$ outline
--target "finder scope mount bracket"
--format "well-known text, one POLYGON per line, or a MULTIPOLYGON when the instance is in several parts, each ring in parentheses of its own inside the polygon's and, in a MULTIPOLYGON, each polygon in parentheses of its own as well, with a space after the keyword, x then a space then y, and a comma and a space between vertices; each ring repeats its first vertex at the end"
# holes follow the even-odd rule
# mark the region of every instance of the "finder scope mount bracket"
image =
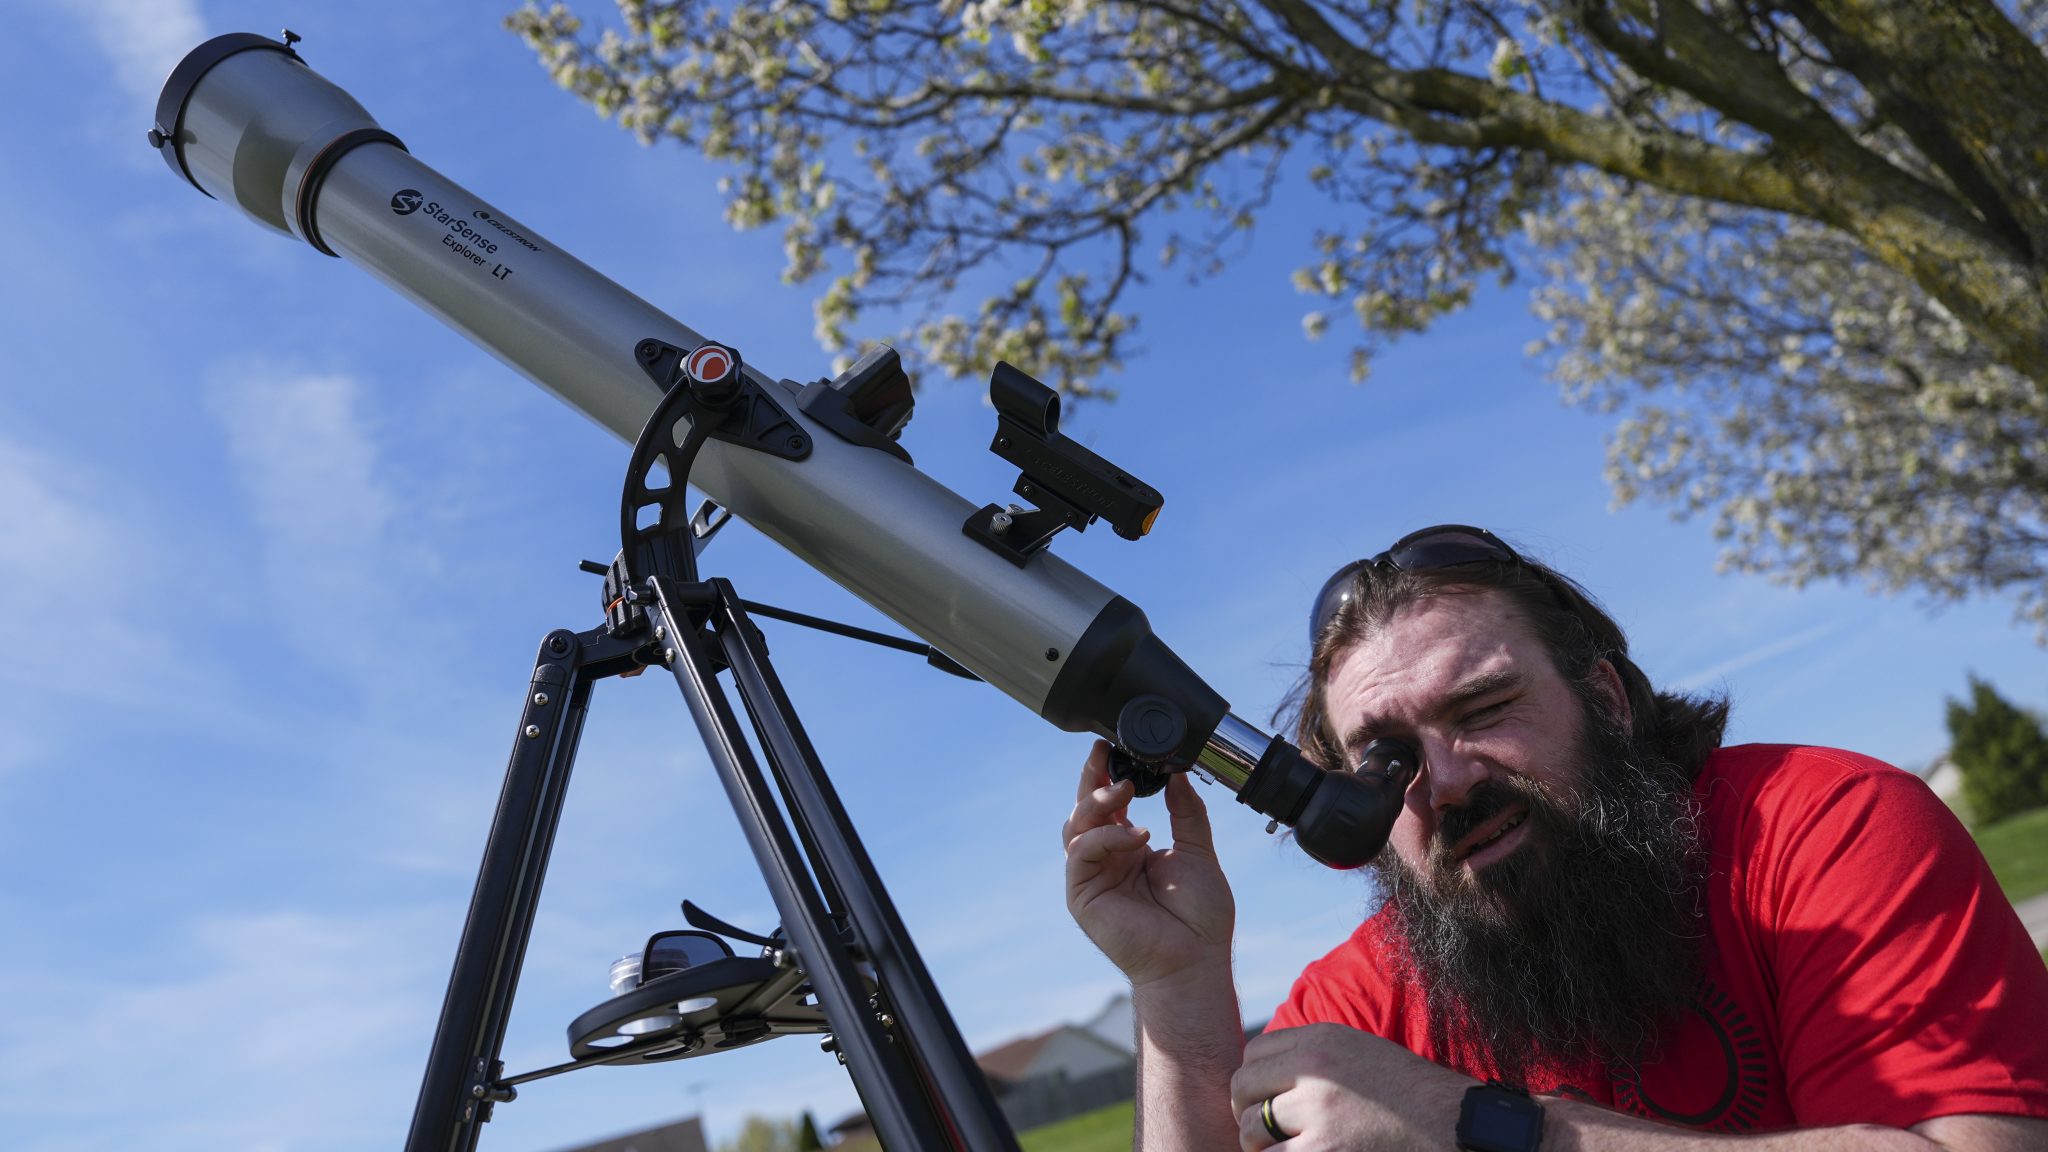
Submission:
POLYGON ((1134 541, 1148 533, 1164 501, 1160 493, 1059 432, 1059 393, 1006 362, 998 362, 991 374, 990 397, 998 413, 998 425, 990 450, 1022 471, 1012 491, 1037 507, 988 505, 969 516, 962 531, 1021 568, 1064 527, 1080 531, 1099 518, 1107 520, 1119 536, 1134 541))
POLYGON ((818 380, 804 388, 798 397, 798 407, 805 414, 847 442, 879 450, 914 465, 911 455, 897 442, 914 409, 913 387, 897 353, 890 346, 878 344, 835 378, 818 380))

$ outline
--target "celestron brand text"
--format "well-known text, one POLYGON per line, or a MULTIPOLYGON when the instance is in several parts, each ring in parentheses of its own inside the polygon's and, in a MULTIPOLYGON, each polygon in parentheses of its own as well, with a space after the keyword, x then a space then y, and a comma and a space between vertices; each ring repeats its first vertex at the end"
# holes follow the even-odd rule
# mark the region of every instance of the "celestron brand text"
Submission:
POLYGON ((535 253, 543 251, 537 245, 493 216, 486 210, 480 208, 472 211, 471 216, 482 221, 508 238, 513 242, 535 253))

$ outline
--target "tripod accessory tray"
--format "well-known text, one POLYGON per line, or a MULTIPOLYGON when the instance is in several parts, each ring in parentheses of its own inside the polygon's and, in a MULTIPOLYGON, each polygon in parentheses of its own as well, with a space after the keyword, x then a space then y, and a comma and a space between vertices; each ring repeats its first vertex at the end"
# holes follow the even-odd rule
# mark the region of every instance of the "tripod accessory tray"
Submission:
POLYGON ((740 1047, 782 1035, 830 1032, 823 1009, 794 994, 760 1008, 753 1003, 764 988, 789 974, 768 958, 726 957, 664 975, 610 999, 578 1016, 568 1027, 568 1040, 573 1060, 616 1055, 604 1063, 618 1065, 672 1060, 740 1047), (655 1031, 627 1033, 623 1029, 649 1017, 677 1016, 675 1023, 655 1031))

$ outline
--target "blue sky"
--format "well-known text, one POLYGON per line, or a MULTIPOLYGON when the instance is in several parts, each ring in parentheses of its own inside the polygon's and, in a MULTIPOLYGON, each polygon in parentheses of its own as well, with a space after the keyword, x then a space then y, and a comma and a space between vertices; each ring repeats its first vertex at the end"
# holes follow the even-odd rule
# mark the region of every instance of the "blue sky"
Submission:
MULTIPOLYGON (((575 561, 611 556, 626 448, 354 268, 264 231, 175 179, 143 142, 163 75, 206 36, 293 26, 313 67, 348 89, 418 156, 609 276, 777 376, 820 375, 806 293, 779 284, 779 241, 721 226, 712 170, 677 149, 645 150, 553 86, 487 5, 220 3, 213 0, 74 0, 29 5, 0 44, 0 218, 9 222, 0 327, 0 625, 13 641, 0 681, 0 1142, 13 1149, 338 1149, 394 1145, 407 1122, 535 645, 549 628, 595 624, 597 588, 575 561)), ((1167 494, 1156 531, 1136 545, 1099 528, 1057 549, 1147 610, 1159 632, 1249 717, 1265 718, 1302 661, 1305 601, 1331 568, 1424 523, 1485 523, 1579 576, 1617 612, 1652 678, 1733 693, 1736 739, 1833 743, 1916 766, 1942 750, 1941 702, 1975 669, 2030 706, 2048 704, 2043 655, 1996 602, 1941 611, 1834 586, 1795 591, 1716 572, 1709 532, 1644 507, 1611 512, 1599 471, 1604 419, 1565 409, 1521 349, 1537 330, 1519 296, 1496 296, 1383 357, 1367 387, 1346 383, 1343 339, 1304 342, 1288 277, 1322 206, 1288 200, 1227 278, 1194 288, 1161 276, 1142 291, 1144 352, 1117 381, 1123 399, 1070 414, 1068 429, 1167 494)), ((931 673, 919 660, 769 625, 779 668, 969 1042, 979 1048, 1093 1012, 1121 983, 1064 915, 1057 834, 1087 740, 1057 732, 993 690, 931 673)), ((693 899, 735 922, 765 927, 771 908, 674 690, 651 676, 599 690, 506 1046, 515 1069, 561 1060, 567 1021, 605 996, 607 966, 693 899)), ((840 1114, 854 1103, 845 1075, 807 1040, 654 1068, 592 1070, 532 1086, 485 1131, 485 1149, 540 1152, 701 1111, 717 1135, 751 1112, 840 1114)), ((1212 789, 1221 851, 1239 893, 1239 980, 1248 1016, 1264 1016, 1302 964, 1346 933, 1366 898, 1358 878, 1321 871, 1212 789)), ((993 418, 976 383, 925 389, 905 441, 926 471, 977 501, 1000 498, 1013 476, 985 450, 993 418)), ((706 559, 750 597, 879 625, 871 612, 746 528, 735 526, 706 559)))

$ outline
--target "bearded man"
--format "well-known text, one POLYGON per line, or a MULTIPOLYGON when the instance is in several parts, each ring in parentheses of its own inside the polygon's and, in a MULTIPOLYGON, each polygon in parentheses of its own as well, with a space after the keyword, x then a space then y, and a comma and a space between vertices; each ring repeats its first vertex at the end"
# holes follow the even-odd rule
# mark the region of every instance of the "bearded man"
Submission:
POLYGON ((1656 691, 1630 659, 1622 632, 1579 586, 1474 527, 1428 528, 1334 575, 1316 602, 1296 742, 1326 769, 1354 769, 1395 747, 1419 765, 1386 848, 1372 866, 1385 902, 1347 940, 1307 968, 1262 1035, 1245 1045, 1230 967, 1234 902, 1215 855, 1202 802, 1184 775, 1165 790, 1174 845, 1160 850, 1127 817, 1132 785, 1109 783, 1106 745, 1091 754, 1065 835, 1069 910, 1132 982, 1139 1063, 1137 1148, 1144 1152, 1465 1148, 1488 1152, 1719 1147, 1978 1152, 2048 1148, 2048 972, 1966 832, 1916 777, 1852 752, 1797 746, 1721 747, 1726 702, 1656 691))

